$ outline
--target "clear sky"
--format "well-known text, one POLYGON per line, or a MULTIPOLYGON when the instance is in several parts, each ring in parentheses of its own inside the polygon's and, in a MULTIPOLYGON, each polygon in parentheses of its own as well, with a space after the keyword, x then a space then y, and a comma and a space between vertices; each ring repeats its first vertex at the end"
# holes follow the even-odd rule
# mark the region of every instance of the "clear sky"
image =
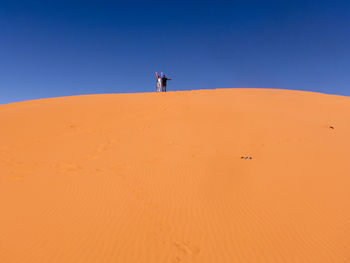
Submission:
POLYGON ((305 90, 350 96, 350 1, 296 0, 246 0, 186 1, 182 0, 166 1, 89 1, 61 0, 31 1, 0 0, 0 104, 32 99, 83 94, 149 92, 155 90, 155 71, 164 71, 172 80, 168 85, 168 90, 181 90, 227 88, 271 88, 305 90))

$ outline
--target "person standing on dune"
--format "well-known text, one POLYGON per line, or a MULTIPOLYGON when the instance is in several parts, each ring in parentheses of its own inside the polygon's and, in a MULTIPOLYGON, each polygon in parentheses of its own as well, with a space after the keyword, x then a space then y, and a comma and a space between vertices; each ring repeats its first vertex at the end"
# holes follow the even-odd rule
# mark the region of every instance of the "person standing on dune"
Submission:
POLYGON ((162 71, 160 77, 157 72, 155 72, 157 81, 156 92, 160 92, 161 90, 161 85, 163 72, 162 71))
POLYGON ((162 78, 162 92, 166 92, 167 82, 168 80, 172 80, 168 78, 167 79, 165 74, 162 78))

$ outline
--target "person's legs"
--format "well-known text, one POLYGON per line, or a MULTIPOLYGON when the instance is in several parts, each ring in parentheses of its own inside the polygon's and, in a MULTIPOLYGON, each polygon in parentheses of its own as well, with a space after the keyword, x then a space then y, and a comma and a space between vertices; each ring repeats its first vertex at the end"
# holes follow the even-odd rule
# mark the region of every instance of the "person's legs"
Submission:
POLYGON ((165 93, 166 91, 166 85, 163 85, 164 91, 165 93))

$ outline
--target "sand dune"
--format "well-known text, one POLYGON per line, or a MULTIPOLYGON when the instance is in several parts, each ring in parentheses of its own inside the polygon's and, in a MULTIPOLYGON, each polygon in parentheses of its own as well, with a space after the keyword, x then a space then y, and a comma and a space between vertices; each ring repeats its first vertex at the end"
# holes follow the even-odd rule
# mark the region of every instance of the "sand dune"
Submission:
POLYGON ((0 154, 0 263, 106 262, 229 262, 260 263, 318 262, 350 262, 350 98, 298 91, 242 89, 158 93, 80 96, 31 101, 0 106, 1 135, 0 154))

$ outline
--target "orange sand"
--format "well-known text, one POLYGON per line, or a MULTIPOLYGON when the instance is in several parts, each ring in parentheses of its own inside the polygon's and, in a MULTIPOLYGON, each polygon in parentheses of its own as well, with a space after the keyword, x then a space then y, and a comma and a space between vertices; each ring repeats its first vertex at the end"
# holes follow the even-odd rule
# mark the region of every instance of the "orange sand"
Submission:
POLYGON ((276 90, 236 89, 159 93, 81 96, 31 101, 0 106, 0 210, 0 263, 30 263, 146 262, 255 263, 350 262, 350 98, 305 92, 276 90), (241 159, 242 156, 252 156, 252 160, 241 159))

